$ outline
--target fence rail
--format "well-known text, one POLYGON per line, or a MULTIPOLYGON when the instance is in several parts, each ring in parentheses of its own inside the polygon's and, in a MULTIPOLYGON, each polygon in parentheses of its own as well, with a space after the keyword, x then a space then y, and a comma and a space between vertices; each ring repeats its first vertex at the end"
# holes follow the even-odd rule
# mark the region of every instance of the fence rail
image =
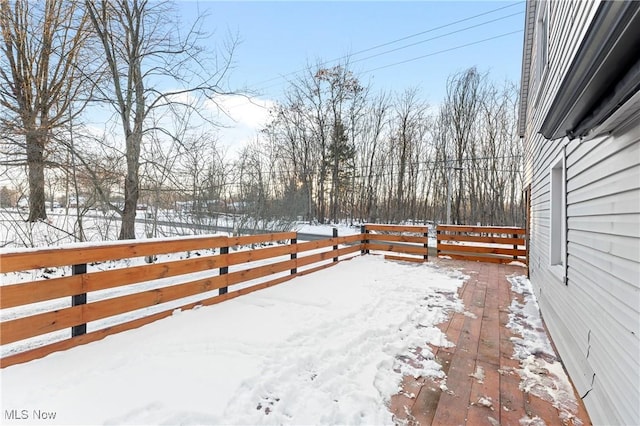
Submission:
POLYGON ((439 257, 448 257, 455 259, 499 263, 510 263, 515 261, 527 264, 525 241, 526 229, 514 227, 438 225, 436 229, 437 233, 437 252, 439 257))
POLYGON ((386 259, 416 262, 426 262, 428 259, 428 226, 422 226, 386 225, 376 224, 367 224, 362 227, 362 232, 364 236, 362 243, 364 253, 368 253, 372 250, 377 251, 389 252, 403 254, 401 256, 385 254, 386 259))

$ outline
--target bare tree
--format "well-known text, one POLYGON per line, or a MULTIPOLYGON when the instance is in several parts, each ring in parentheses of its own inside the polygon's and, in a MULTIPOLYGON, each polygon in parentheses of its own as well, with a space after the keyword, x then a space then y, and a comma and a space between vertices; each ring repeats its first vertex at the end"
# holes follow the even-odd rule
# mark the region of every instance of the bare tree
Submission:
POLYGON ((183 149, 180 155, 180 168, 183 174, 181 183, 176 182, 177 187, 182 189, 190 206, 190 212, 197 218, 201 218, 210 213, 210 203, 219 201, 221 197, 223 176, 217 175, 223 172, 222 159, 215 135, 204 133, 199 133, 192 135, 187 135, 183 141, 183 149))
POLYGON ((80 94, 90 86, 85 78, 92 62, 82 58, 87 37, 87 19, 80 6, 81 2, 74 0, 52 0, 40 1, 18 0, 0 0, 0 29, 2 33, 0 44, 0 107, 9 114, 0 114, 0 126, 7 132, 14 135, 13 143, 18 145, 26 156, 26 164, 28 168, 29 196, 29 222, 46 219, 44 176, 47 146, 51 140, 51 132, 66 125, 74 116, 82 112, 82 106, 76 106, 73 114, 69 114, 70 104, 80 99, 80 94))
POLYGON ((197 111, 201 110, 193 101, 206 99, 215 103, 215 96, 224 93, 222 86, 230 67, 236 40, 230 40, 221 56, 209 58, 207 50, 200 44, 209 38, 201 29, 202 20, 198 19, 185 35, 173 15, 170 3, 145 0, 86 0, 85 4, 93 27, 103 48, 110 84, 102 89, 103 100, 111 105, 122 127, 122 135, 125 141, 125 154, 127 170, 124 182, 124 208, 113 207, 123 216, 119 239, 135 238, 135 214, 140 193, 139 176, 141 147, 145 133, 151 130, 162 130, 171 138, 170 128, 154 129, 149 120, 153 114, 172 113, 181 108, 191 108, 197 111), (167 90, 166 87, 179 88, 167 90))
POLYGON ((421 158, 417 155, 420 150, 420 145, 424 143, 423 137, 426 133, 422 130, 427 127, 427 119, 426 115, 427 105, 418 99, 418 90, 414 88, 406 90, 398 99, 395 110, 395 128, 394 137, 396 153, 398 164, 398 171, 396 183, 396 206, 397 210, 393 215, 396 220, 405 219, 414 213, 418 169, 421 158))
MULTIPOLYGON (((271 153, 261 160, 263 181, 254 181, 243 189, 263 187, 263 204, 286 199, 290 210, 297 215, 306 209, 307 219, 322 221, 328 216, 332 220, 357 219, 365 221, 446 221, 447 206, 454 205, 453 220, 458 223, 521 224, 519 209, 521 181, 519 175, 520 147, 515 130, 517 92, 508 86, 499 90, 474 68, 450 76, 446 98, 434 112, 414 88, 401 93, 358 99, 347 91, 340 92, 340 69, 309 68, 304 76, 291 83, 285 102, 275 109, 271 121, 263 132, 262 149, 271 149, 271 153), (271 176, 269 168, 273 164, 277 164, 277 173, 271 176), (354 149, 342 157, 341 146, 354 149)), ((249 162, 245 161, 243 180, 256 177, 247 173, 249 162)), ((257 158, 245 152, 246 160, 257 158)))
POLYGON ((330 68, 321 68, 316 71, 314 78, 321 86, 325 86, 325 106, 330 137, 327 153, 324 157, 331 175, 329 199, 330 215, 332 221, 336 222, 341 205, 341 196, 350 180, 349 173, 353 174, 353 161, 355 154, 355 148, 353 142, 353 136, 357 131, 356 129, 364 100, 365 89, 361 85, 356 76, 346 66, 337 66, 330 68))
POLYGON ((289 207, 292 214, 304 216, 307 221, 311 221, 315 217, 314 203, 315 149, 304 109, 292 90, 286 93, 287 99, 284 103, 277 106, 272 113, 272 119, 262 131, 263 135, 279 154, 276 159, 281 175, 286 180, 284 192, 289 199, 289 207))
POLYGON ((380 148, 389 126, 389 116, 391 108, 389 95, 382 93, 370 104, 365 116, 362 136, 357 151, 359 160, 357 168, 360 172, 361 190, 359 211, 361 220, 374 221, 377 215, 376 208, 376 200, 379 192, 380 176, 382 169, 381 161, 385 159, 380 148))
POLYGON ((476 68, 472 67, 451 77, 447 83, 447 97, 448 111, 450 115, 450 123, 452 127, 452 132, 454 155, 458 177, 457 193, 454 206, 454 214, 453 221, 457 223, 464 223, 464 208, 463 203, 465 187, 464 182, 464 167, 463 160, 468 152, 469 145, 473 140, 476 121, 481 105, 484 76, 479 73, 476 68))
POLYGON ((359 131, 359 123, 365 103, 367 91, 352 72, 348 70, 348 64, 326 68, 320 64, 314 67, 309 66, 304 75, 292 82, 286 107, 289 111, 279 111, 280 124, 286 123, 283 127, 283 133, 288 136, 289 152, 305 155, 303 171, 308 172, 310 165, 315 165, 313 186, 305 179, 307 188, 315 187, 314 199, 316 208, 316 218, 323 223, 328 215, 335 222, 339 212, 347 202, 346 198, 350 186, 353 187, 353 176, 355 172, 355 149, 354 140, 359 131), (296 122, 295 132, 288 126, 296 122), (312 153, 313 158, 307 156, 312 153))

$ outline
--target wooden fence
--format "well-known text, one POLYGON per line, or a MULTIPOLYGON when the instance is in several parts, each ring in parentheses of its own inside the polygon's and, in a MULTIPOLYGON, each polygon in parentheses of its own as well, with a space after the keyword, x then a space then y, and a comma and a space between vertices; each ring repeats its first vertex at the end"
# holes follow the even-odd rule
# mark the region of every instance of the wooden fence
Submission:
MULTIPOLYGON (((83 244, 69 247, 18 251, 3 253, 0 262, 0 273, 31 271, 40 277, 31 281, 0 286, 0 308, 3 312, 0 328, 0 344, 17 346, 0 360, 0 368, 42 357, 51 353, 101 339, 109 335, 138 327, 172 315, 176 309, 190 309, 199 305, 211 305, 287 281, 296 276, 311 273, 370 250, 375 250, 427 256, 426 227, 402 227, 382 225, 365 225, 361 234, 338 237, 335 229, 333 238, 307 242, 297 242, 297 233, 292 232, 236 237, 210 236, 141 241, 117 242, 97 245, 83 244), (69 275, 46 279, 46 269, 61 267, 71 269, 69 275), (111 269, 115 265, 109 261, 127 259, 133 266, 111 269), (162 259, 162 255, 182 253, 180 260, 162 259), (252 245, 252 250, 237 251, 238 247, 252 245), (51 337, 48 333, 65 334, 51 337)), ((392 257, 410 261, 408 257, 392 257)))
POLYGON ((515 261, 527 264, 525 242, 525 236, 526 232, 524 228, 507 227, 470 226, 450 225, 437 225, 437 252, 439 257, 446 256, 455 259, 499 263, 510 263, 515 261))
POLYGON ((386 259, 416 262, 426 262, 428 259, 428 226, 409 226, 391 225, 367 224, 362 227, 362 232, 364 236, 363 247, 363 253, 368 253, 372 250, 377 251, 389 252, 402 254, 402 256, 385 254, 386 259))
POLYGON ((0 286, 0 306, 2 310, 63 298, 71 298, 71 306, 48 310, 41 308, 34 311, 45 311, 0 322, 0 343, 4 345, 64 329, 71 329, 71 338, 4 357, 0 361, 2 367, 41 357, 49 353, 100 339, 108 335, 140 326, 171 315, 175 309, 189 309, 199 305, 210 305, 287 281, 296 276, 319 270, 337 262, 339 257, 360 251, 361 234, 301 243, 297 242, 295 232, 237 237, 197 237, 158 241, 129 242, 96 246, 84 245, 80 247, 17 252, 3 254, 0 264, 0 273, 66 266, 72 266, 73 275, 57 278, 0 286), (87 323, 182 299, 202 295, 196 301, 166 308, 147 316, 142 313, 139 317, 87 333, 87 323), (87 272, 87 265, 114 260, 148 257, 180 252, 189 253, 189 258, 108 270, 87 272), (125 295, 107 298, 100 296, 100 292, 115 288, 125 289, 125 295), (288 242, 284 244, 233 252, 233 248, 239 246, 272 244, 276 242, 288 242), (174 277, 172 285, 163 284, 161 280, 174 277), (262 278, 268 278, 249 286, 242 285, 262 278), (341 248, 337 246, 351 244, 341 248))
MULTIPOLYGON (((42 357, 48 354, 98 340, 112 334, 139 327, 172 315, 176 309, 184 310, 218 303, 290 280, 294 277, 314 272, 355 256, 372 252, 385 252, 385 258, 406 261, 423 262, 428 260, 428 228, 424 226, 407 226, 366 224, 359 234, 338 237, 335 229, 332 238, 306 242, 297 242, 297 233, 289 232, 236 237, 206 236, 153 240, 105 243, 98 245, 85 243, 61 248, 20 250, 2 253, 0 261, 0 273, 29 272, 34 278, 28 281, 0 286, 0 308, 3 312, 0 324, 0 344, 9 350, 0 360, 0 368, 42 357), (66 268, 67 276, 47 278, 47 269, 66 268), (112 261, 124 259, 131 266, 117 267, 112 261), (250 245, 250 250, 239 250, 250 245)), ((438 254, 454 258, 496 262, 525 261, 524 230, 519 228, 438 226, 438 254)))

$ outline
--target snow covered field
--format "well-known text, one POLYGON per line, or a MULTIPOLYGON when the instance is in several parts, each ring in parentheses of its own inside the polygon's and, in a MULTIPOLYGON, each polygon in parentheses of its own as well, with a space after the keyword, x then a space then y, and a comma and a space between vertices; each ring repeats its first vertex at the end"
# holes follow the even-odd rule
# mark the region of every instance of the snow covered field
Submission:
POLYGON ((319 424, 390 424, 393 420, 385 404, 397 390, 403 374, 442 377, 440 367, 424 350, 418 359, 411 349, 429 342, 436 345, 450 345, 435 324, 445 320, 447 311, 462 311, 463 307, 455 292, 465 279, 459 272, 439 270, 427 264, 411 265, 389 262, 378 256, 357 257, 332 268, 214 306, 176 313, 171 317, 138 329, 111 336, 101 341, 50 355, 43 359, 2 369, 2 402, 3 422, 19 424, 24 421, 7 419, 6 410, 15 410, 16 416, 25 412, 30 423, 63 424, 319 424), (55 413, 55 419, 37 420, 39 413, 55 413))
MULTIPOLYGON (((212 234, 215 226, 230 230, 248 230, 244 234, 260 232, 282 232, 293 231, 303 234, 318 235, 332 237, 333 228, 337 228, 339 237, 360 233, 360 225, 337 224, 331 225, 312 224, 295 221, 283 221, 266 223, 260 222, 238 215, 223 215, 199 218, 165 211, 158 212, 157 222, 147 216, 145 211, 137 211, 136 239, 212 234)), ((17 209, 0 209, 0 248, 42 247, 55 246, 77 242, 80 234, 79 222, 74 209, 57 208, 48 212, 48 219, 44 222, 29 223, 25 222, 26 213, 17 209)), ((119 234, 120 222, 114 212, 104 213, 98 210, 91 210, 81 219, 83 240, 92 242, 116 240, 119 234)), ((436 247, 435 228, 430 224, 429 247, 436 247)))
MULTIPOLYGON (((92 210, 84 213, 81 221, 76 217, 77 213, 75 209, 58 208, 47 212, 48 216, 47 220, 33 223, 25 222, 26 212, 15 209, 0 209, 0 247, 12 248, 56 246, 81 241, 78 237, 82 234, 82 240, 91 242, 117 240, 120 228, 120 222, 116 214, 112 212, 105 213, 98 210, 92 210)), ((152 235, 159 237, 193 235, 204 233, 193 227, 161 226, 153 227, 153 223, 136 223, 136 237, 140 239, 152 235)), ((145 211, 137 211, 136 219, 145 219, 145 211)))

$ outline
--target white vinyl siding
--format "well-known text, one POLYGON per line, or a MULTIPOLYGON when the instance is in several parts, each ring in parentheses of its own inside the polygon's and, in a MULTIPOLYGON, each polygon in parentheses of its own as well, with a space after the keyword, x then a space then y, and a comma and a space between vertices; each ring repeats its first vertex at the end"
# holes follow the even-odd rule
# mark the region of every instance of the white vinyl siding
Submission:
MULTIPOLYGON (((531 184, 530 239, 530 277, 539 301, 541 312, 554 342, 594 424, 637 424, 640 417, 640 121, 621 131, 589 141, 545 140, 538 132, 568 68, 600 2, 574 1, 560 2, 550 1, 549 6, 549 42, 547 71, 542 82, 540 97, 528 99, 524 145, 525 184, 531 184), (564 158, 566 210, 566 266, 566 286, 557 272, 559 265, 551 261, 551 249, 558 224, 553 224, 554 208, 552 171, 560 158, 564 158)), ((538 93, 533 77, 529 86, 530 93, 538 93)), ((531 66, 531 73, 537 68, 535 51, 531 66)))
POLYGON ((562 285, 562 277, 558 275, 558 265, 549 265, 548 259, 552 242, 552 170, 562 149, 562 143, 536 139, 532 182, 530 253, 531 280, 538 297, 543 316, 568 371, 580 394, 585 396, 584 401, 594 424, 633 424, 640 416, 640 326, 640 122, 636 127, 621 135, 614 135, 589 142, 567 141, 566 171, 567 235, 567 285, 562 285))

